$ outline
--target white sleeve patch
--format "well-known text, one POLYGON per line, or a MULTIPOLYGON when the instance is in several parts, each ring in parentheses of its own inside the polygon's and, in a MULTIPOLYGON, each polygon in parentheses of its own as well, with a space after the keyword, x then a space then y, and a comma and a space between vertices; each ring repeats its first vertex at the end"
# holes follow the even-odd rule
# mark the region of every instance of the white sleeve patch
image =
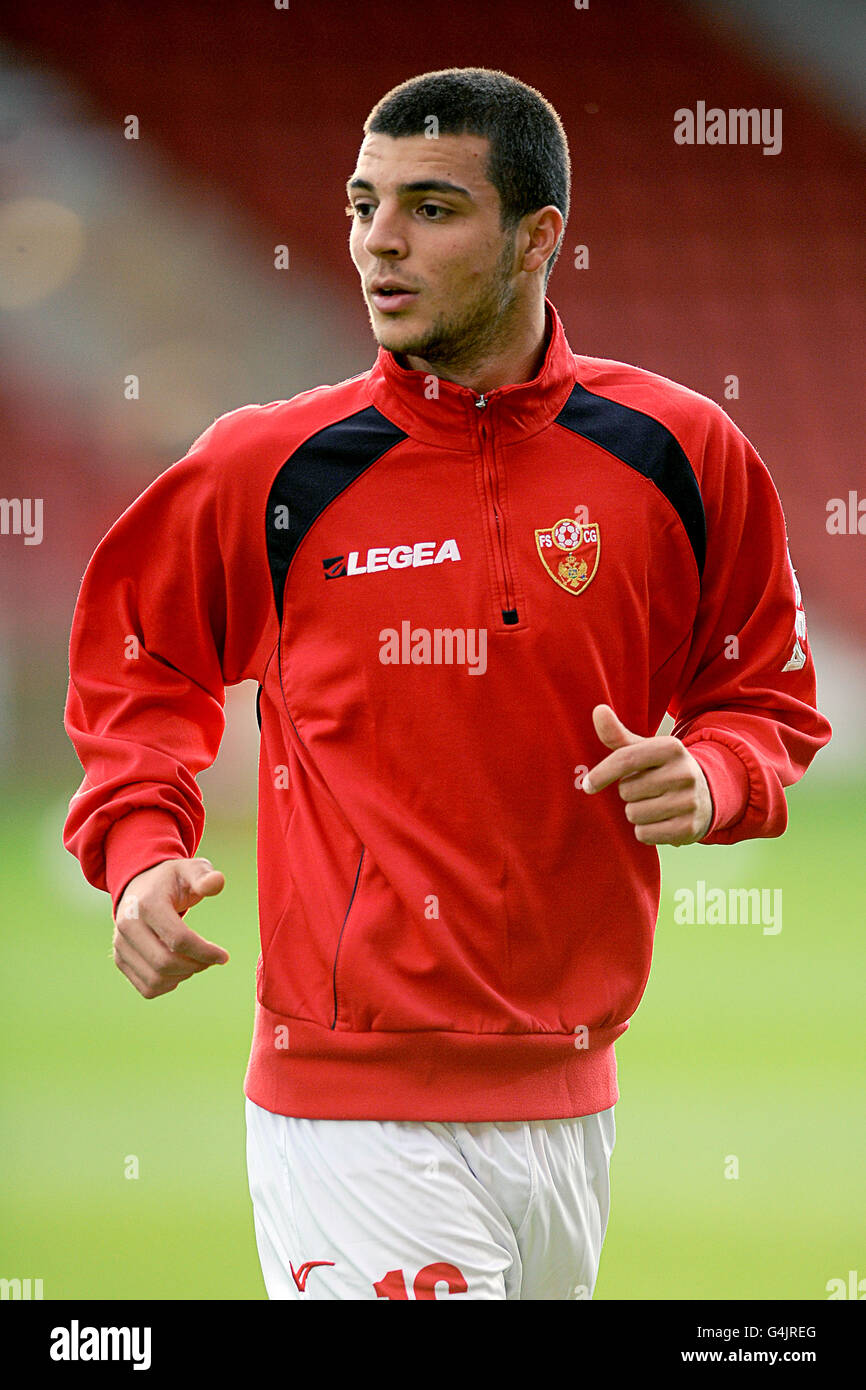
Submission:
POLYGON ((791 671, 800 669, 805 665, 806 659, 806 654, 800 644, 799 639, 795 643, 793 653, 787 662, 782 668, 783 672, 791 671))
POLYGON ((793 650, 786 664, 781 668, 784 672, 802 669, 806 662, 806 652, 800 642, 806 643, 807 637, 805 612, 803 608, 801 591, 788 549, 788 561, 794 586, 795 602, 797 606, 795 617, 795 629, 796 637, 793 650))

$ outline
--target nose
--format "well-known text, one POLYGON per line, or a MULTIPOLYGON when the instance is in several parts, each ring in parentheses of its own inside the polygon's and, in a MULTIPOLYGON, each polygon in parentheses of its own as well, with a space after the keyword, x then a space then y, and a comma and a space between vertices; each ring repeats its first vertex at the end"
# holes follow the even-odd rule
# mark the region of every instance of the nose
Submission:
POLYGON ((365 252, 373 257, 403 258, 407 254, 408 248, 401 216, 397 207, 388 204, 383 200, 376 209, 368 226, 363 244, 365 252))

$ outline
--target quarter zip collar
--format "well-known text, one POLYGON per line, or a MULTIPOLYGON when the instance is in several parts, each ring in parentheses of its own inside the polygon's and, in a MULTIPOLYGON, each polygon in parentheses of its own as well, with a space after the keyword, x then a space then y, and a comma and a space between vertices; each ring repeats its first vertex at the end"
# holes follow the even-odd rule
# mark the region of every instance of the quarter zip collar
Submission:
POLYGON ((503 386, 481 395, 465 387, 420 370, 411 370, 401 366, 392 352, 380 347, 375 364, 368 375, 367 388, 371 403, 400 428, 421 443, 470 451, 477 447, 478 418, 485 417, 501 442, 529 437, 548 426, 564 405, 578 377, 577 363, 567 341, 559 315, 548 298, 545 303, 549 340, 539 373, 529 381, 503 386))

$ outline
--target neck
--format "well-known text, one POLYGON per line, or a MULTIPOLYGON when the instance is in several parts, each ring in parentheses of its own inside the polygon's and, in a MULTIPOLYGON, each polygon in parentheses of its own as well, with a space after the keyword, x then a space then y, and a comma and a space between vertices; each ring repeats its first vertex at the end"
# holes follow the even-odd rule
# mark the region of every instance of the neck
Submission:
POLYGON ((408 356, 402 359, 410 370, 419 370, 466 387, 480 395, 501 387, 531 380, 540 372, 549 340, 547 329, 545 305, 542 299, 511 341, 501 348, 495 348, 473 362, 459 365, 445 362, 431 363, 420 357, 408 356))

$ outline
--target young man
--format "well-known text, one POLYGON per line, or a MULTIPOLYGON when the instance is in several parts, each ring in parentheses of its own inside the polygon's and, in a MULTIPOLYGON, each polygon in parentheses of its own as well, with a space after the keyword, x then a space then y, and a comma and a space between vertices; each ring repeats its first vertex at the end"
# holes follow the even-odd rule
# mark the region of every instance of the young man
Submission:
POLYGON ((261 941, 256 1028, 246 1082, 250 1186, 264 1278, 271 1298, 568 1298, 592 1296, 607 1221, 617 1085, 614 1047, 645 990, 659 897, 658 844, 725 843, 784 832, 785 796, 831 733, 815 706, 815 677, 780 504, 764 464, 724 412, 709 400, 647 370, 573 354, 545 290, 568 216, 570 165, 561 121, 540 94, 502 73, 475 69, 426 74, 392 90, 371 112, 349 189, 352 252, 379 349, 375 367, 352 380, 222 416, 122 516, 96 551, 83 581, 72 632, 66 725, 86 771, 63 836, 90 881, 112 895, 117 966, 147 999, 228 957, 181 920, 188 908, 223 888, 223 875, 196 854, 205 816, 194 776, 217 757, 226 684, 256 679, 261 733, 259 851, 261 941), (668 709, 674 734, 655 736, 668 709))

